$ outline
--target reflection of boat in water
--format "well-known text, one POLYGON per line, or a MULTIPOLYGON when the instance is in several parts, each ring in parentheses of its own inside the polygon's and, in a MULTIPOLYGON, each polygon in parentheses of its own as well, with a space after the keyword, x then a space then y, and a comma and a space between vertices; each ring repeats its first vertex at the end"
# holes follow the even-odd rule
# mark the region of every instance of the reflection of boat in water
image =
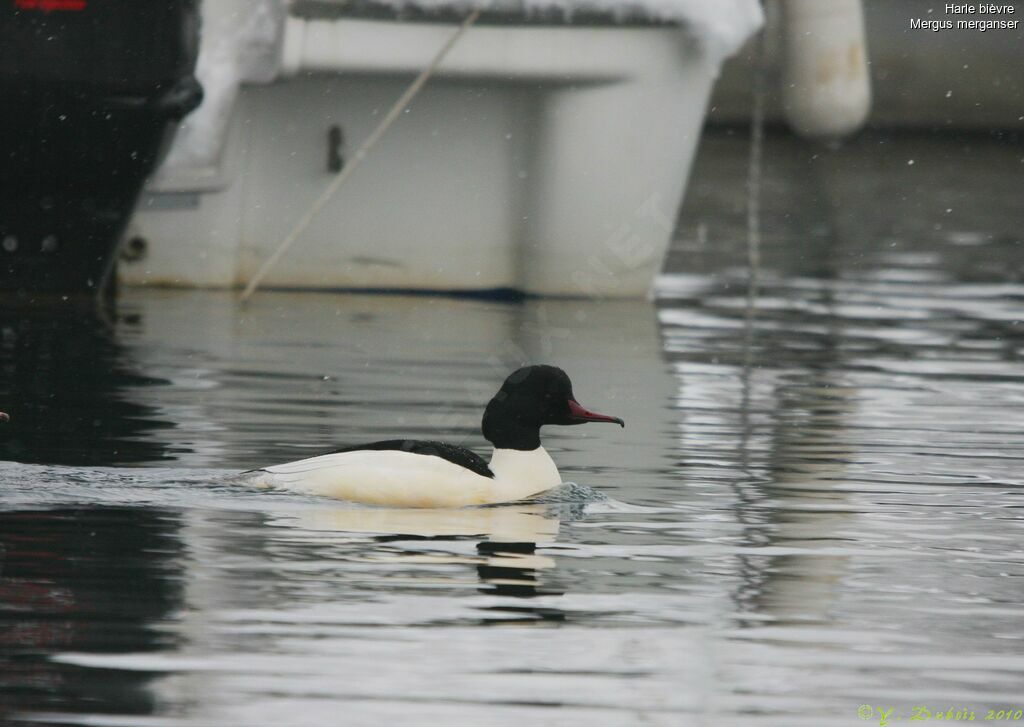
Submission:
MULTIPOLYGON (((856 499, 843 484, 855 445, 850 443, 850 429, 855 426, 858 393, 841 372, 842 349, 839 316, 828 315, 813 335, 817 355, 810 366, 800 357, 774 354, 774 330, 783 329, 778 320, 767 321, 777 328, 758 329, 756 311, 716 310, 723 300, 735 300, 735 289, 708 282, 694 289, 691 280, 670 281, 678 292, 702 301, 702 309, 665 311, 665 335, 674 353, 681 405, 692 415, 679 423, 680 462, 696 479, 720 483, 714 493, 721 511, 730 513, 739 529, 735 557, 737 585, 732 597, 743 613, 767 614, 780 621, 829 618, 851 558, 844 534, 857 527, 859 516, 856 499), (699 327, 699 345, 684 342, 699 327)), ((816 301, 826 311, 835 304, 827 286, 823 286, 816 301)), ((777 307, 759 312, 766 319, 779 312, 777 307)), ((805 304, 813 295, 805 290, 805 304)))
POLYGON ((192 74, 197 33, 194 0, 170 0, 159 3, 140 3, 135 0, 69 3, 31 2, 6 2, 0 12, 0 93, 6 109, 0 116, 0 284, 0 291, 26 291, 70 294, 102 291, 113 264, 117 245, 144 181, 167 147, 178 120, 198 103, 202 93, 192 74))
POLYGON ((119 340, 113 325, 87 301, 78 306, 54 300, 51 304, 6 305, 0 308, 0 329, 3 333, 0 348, 0 408, 11 415, 11 421, 0 428, 0 460, 85 465, 120 465, 163 460, 168 450, 160 434, 173 428, 173 421, 160 415, 156 407, 144 402, 143 390, 166 382, 141 372, 129 349, 119 340))
POLYGON ((71 668, 55 660, 60 654, 120 651, 154 655, 173 645, 154 626, 182 608, 183 601, 182 572, 183 564, 176 513, 158 509, 114 507, 39 510, 37 505, 26 511, 0 511, 0 697, 0 719, 12 718, 16 723, 50 723, 51 715, 116 714, 142 722, 158 708, 151 687, 155 675, 130 669, 90 670, 71 668))
POLYGON ((524 364, 547 362, 569 370, 582 401, 598 401, 629 423, 624 430, 586 432, 587 427, 546 427, 543 440, 565 479, 601 488, 619 483, 593 475, 613 466, 629 468, 637 477, 614 496, 628 502, 647 497, 645 473, 665 467, 676 414, 665 403, 673 398, 673 379, 664 362, 655 306, 647 301, 530 300, 513 304, 414 296, 328 295, 274 293, 247 305, 242 317, 227 293, 151 291, 125 300, 139 315, 134 352, 142 365, 182 383, 180 392, 165 394, 157 403, 161 416, 177 423, 175 434, 195 453, 201 446, 212 455, 192 464, 246 470, 268 462, 297 460, 360 442, 399 437, 437 438, 470 447, 486 458, 488 451, 480 432, 481 410, 508 372, 524 364), (186 379, 166 367, 177 354, 202 349, 206 362, 186 379))

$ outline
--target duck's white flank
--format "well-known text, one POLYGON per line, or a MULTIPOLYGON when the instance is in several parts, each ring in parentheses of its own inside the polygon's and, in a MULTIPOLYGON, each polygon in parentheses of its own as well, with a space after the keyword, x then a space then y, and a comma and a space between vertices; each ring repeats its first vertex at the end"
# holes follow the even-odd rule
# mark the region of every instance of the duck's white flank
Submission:
POLYGON ((520 500, 559 485, 561 481, 556 465, 542 446, 532 450, 495 449, 489 466, 495 478, 485 477, 440 457, 397 450, 361 450, 324 455, 266 468, 253 473, 255 484, 374 505, 439 508, 491 504, 520 500))

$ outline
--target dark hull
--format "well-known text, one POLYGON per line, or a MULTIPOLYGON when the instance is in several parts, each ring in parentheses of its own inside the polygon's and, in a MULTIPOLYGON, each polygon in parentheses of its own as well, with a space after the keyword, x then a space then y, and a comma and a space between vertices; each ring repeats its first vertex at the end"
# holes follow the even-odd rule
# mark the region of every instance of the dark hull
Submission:
POLYGON ((7 112, 0 115, 0 291, 30 294, 88 295, 107 290, 119 242, 144 183, 166 149, 178 120, 197 104, 202 95, 192 75, 195 57, 195 9, 192 0, 155 4, 132 1, 86 5, 76 12, 46 12, 25 7, 0 10, 0 94, 7 112))

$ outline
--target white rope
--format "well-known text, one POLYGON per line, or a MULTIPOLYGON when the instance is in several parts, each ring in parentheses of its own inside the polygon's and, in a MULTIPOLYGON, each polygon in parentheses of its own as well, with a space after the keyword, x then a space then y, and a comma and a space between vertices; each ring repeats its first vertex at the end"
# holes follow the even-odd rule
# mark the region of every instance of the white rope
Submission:
POLYGON ((371 149, 418 93, 462 35, 475 23, 481 12, 479 8, 470 13, 456 32, 451 35, 429 64, 418 76, 391 108, 382 120, 357 150, 351 160, 327 187, 299 220, 278 247, 264 262, 249 282, 241 295, 241 301, 246 302, 256 290, 263 279, 298 238, 316 215, 358 167, 371 149))
POLYGON ((749 156, 747 180, 747 263, 752 278, 756 281, 760 269, 761 257, 761 207, 762 173, 765 113, 767 88, 768 38, 769 29, 765 28, 761 32, 755 54, 755 68, 753 76, 753 85, 749 156))
POLYGON ((768 76, 769 43, 773 40, 777 27, 779 5, 771 0, 765 3, 766 19, 756 46, 753 81, 749 160, 747 178, 747 289, 744 322, 744 413, 749 402, 749 374, 753 359, 754 327, 758 296, 761 262, 761 205, 764 132, 768 76))

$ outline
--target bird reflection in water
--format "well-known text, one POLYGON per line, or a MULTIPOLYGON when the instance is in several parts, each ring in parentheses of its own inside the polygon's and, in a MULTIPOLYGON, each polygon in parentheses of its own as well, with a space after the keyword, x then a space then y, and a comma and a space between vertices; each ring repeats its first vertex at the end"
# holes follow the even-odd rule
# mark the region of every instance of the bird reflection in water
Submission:
MULTIPOLYGON (((526 599, 542 596, 560 596, 563 592, 545 583, 541 573, 556 568, 555 559, 537 552, 539 547, 556 540, 562 518, 573 513, 549 504, 532 503, 520 505, 457 509, 345 508, 318 510, 300 514, 293 522, 306 530, 328 530, 349 533, 371 533, 375 542, 394 547, 387 555, 377 554, 374 559, 411 563, 462 563, 474 566, 479 580, 478 591, 490 596, 526 599), (412 544, 432 543, 444 550, 444 544, 478 538, 475 557, 454 553, 427 553, 412 544)), ((502 603, 484 608, 496 614, 509 614, 508 618, 489 618, 484 622, 490 624, 533 618, 547 620, 564 620, 561 610, 545 607, 502 603)))

